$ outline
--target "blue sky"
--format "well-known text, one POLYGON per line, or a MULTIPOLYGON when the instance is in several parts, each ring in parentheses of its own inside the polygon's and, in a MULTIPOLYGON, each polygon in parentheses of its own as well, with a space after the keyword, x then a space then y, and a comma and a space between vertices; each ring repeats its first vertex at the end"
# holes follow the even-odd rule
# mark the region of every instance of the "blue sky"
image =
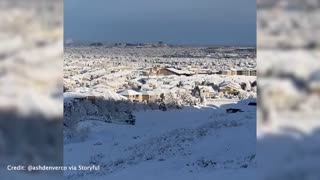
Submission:
POLYGON ((64 30, 66 39, 72 39, 76 41, 83 41, 90 42, 97 41, 106 43, 123 42, 151 42, 162 41, 174 44, 197 45, 256 45, 256 0, 65 0, 64 11, 64 30))

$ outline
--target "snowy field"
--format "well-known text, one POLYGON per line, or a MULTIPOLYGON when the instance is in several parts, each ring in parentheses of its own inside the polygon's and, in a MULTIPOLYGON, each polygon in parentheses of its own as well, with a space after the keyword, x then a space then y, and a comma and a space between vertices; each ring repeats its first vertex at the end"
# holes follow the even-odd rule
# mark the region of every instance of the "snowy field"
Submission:
POLYGON ((299 180, 304 179, 308 180, 319 179, 320 175, 319 170, 320 148, 319 144, 320 134, 320 123, 318 118, 311 119, 311 118, 290 117, 278 115, 273 118, 273 122, 267 125, 262 126, 257 129, 258 138, 257 143, 257 152, 258 156, 257 160, 258 164, 258 179, 265 180, 299 180))
POLYGON ((248 100, 237 103, 233 100, 210 102, 207 106, 187 107, 183 109, 164 111, 147 111, 135 113, 136 123, 134 126, 105 123, 100 121, 82 121, 78 128, 89 128, 87 137, 81 140, 77 139, 72 140, 64 146, 64 161, 65 165, 82 165, 86 166, 93 165, 100 165, 100 171, 66 171, 65 174, 66 179, 106 179, 110 180, 143 179, 188 179, 192 180, 213 179, 227 179, 231 180, 242 179, 256 179, 256 106, 247 106, 248 100), (232 114, 226 113, 225 109, 230 107, 235 108, 241 108, 244 112, 232 114))

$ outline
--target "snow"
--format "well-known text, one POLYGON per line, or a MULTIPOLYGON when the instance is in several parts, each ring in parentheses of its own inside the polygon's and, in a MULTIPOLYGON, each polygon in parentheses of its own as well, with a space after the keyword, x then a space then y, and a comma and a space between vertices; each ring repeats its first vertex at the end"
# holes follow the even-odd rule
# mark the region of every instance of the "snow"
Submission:
POLYGON ((235 89, 241 89, 240 85, 229 81, 224 81, 218 85, 220 86, 218 87, 222 88, 227 87, 231 87, 235 89))
POLYGON ((152 91, 145 91, 141 92, 142 95, 146 95, 153 96, 157 93, 155 93, 152 91))
POLYGON ((159 95, 168 93, 168 90, 162 89, 156 89, 152 91, 154 92, 153 93, 157 95, 159 95))
POLYGON ((1 179, 8 180, 6 179, 15 180, 22 180, 20 179, 27 180, 44 180, 42 179, 50 180, 54 180, 61 179, 61 176, 59 175, 55 175, 52 173, 38 173, 15 171, 10 171, 10 173, 9 174, 7 169, 3 170, 1 168, 0 172, 1 176, 1 179))
POLYGON ((309 79, 311 80, 309 81, 314 81, 319 83, 320 79, 320 70, 316 71, 311 74, 309 79))
POLYGON ((215 92, 215 90, 210 86, 199 86, 198 85, 199 89, 203 89, 209 92, 215 92))
POLYGON ((64 101, 66 101, 77 98, 82 98, 87 96, 87 94, 79 92, 65 92, 64 95, 64 101))
POLYGON ((141 94, 133 90, 126 90, 124 91, 123 91, 120 93, 119 94, 126 96, 139 95, 141 94))
POLYGON ((65 92, 64 95, 64 100, 67 101, 77 98, 82 98, 90 96, 100 96, 104 98, 104 99, 113 100, 118 100, 116 101, 123 100, 127 100, 127 98, 110 90, 103 88, 98 87, 98 88, 91 89, 87 88, 81 88, 76 90, 76 92, 65 92))
POLYGON ((317 118, 312 119, 308 117, 298 118, 300 117, 289 118, 279 114, 277 117, 273 117, 273 121, 270 125, 258 126, 257 154, 259 154, 258 163, 258 174, 260 179, 275 179, 273 180, 282 179, 319 179, 320 175, 319 170, 319 141, 320 135, 319 133, 320 123, 317 118))
POLYGON ((123 77, 127 76, 133 73, 131 72, 133 71, 127 70, 121 70, 123 71, 119 71, 114 73, 108 74, 103 76, 103 78, 110 80, 112 80, 123 77))
POLYGON ((284 79, 268 78, 270 79, 263 79, 260 81, 259 82, 266 92, 269 90, 271 91, 278 92, 285 92, 285 94, 294 96, 298 97, 300 95, 298 90, 292 82, 292 81, 284 79))
POLYGON ((92 92, 94 94, 99 96, 103 96, 105 98, 103 99, 116 100, 127 100, 127 98, 123 96, 105 88, 94 88, 92 92))
POLYGON ((155 180, 166 179, 215 179, 256 179, 256 164, 255 160, 256 132, 256 110, 254 106, 246 106, 249 100, 238 103, 235 100, 217 101, 209 102, 207 106, 186 107, 182 109, 166 111, 143 111, 135 113, 136 118, 136 122, 135 126, 114 124, 107 124, 100 121, 85 121, 79 126, 89 128, 87 138, 83 141, 73 143, 65 144, 64 149, 64 159, 65 165, 88 165, 92 162, 100 165, 101 171, 66 171, 65 176, 69 179, 91 179, 95 180, 114 179, 151 179, 155 180), (224 111, 231 106, 244 109, 244 113, 229 114, 224 111))

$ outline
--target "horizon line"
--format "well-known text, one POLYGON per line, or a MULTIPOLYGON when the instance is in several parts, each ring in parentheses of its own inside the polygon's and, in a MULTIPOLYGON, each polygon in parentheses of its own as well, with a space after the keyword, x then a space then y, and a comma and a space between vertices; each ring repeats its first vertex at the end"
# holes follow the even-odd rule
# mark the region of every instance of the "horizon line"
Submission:
POLYGON ((139 42, 125 41, 109 42, 93 40, 77 40, 69 39, 73 42, 69 43, 67 43, 65 42, 69 40, 67 38, 65 41, 64 39, 64 44, 72 44, 85 45, 89 45, 93 43, 101 43, 104 45, 113 45, 117 43, 123 43, 142 44, 148 44, 159 43, 161 42, 170 46, 194 46, 199 47, 204 46, 209 47, 207 46, 216 47, 253 47, 257 48, 257 44, 219 44, 197 43, 171 43, 163 41, 143 41, 139 42))

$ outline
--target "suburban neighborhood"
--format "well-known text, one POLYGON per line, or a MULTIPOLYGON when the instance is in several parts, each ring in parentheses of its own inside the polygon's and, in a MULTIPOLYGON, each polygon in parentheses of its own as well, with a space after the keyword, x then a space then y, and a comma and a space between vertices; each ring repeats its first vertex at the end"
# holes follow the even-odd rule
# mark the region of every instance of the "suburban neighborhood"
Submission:
POLYGON ((195 90, 199 90, 199 95, 209 99, 215 99, 225 97, 231 98, 231 96, 250 96, 255 97, 256 89, 256 63, 254 58, 250 58, 256 49, 246 48, 241 49, 233 48, 226 48, 226 52, 219 49, 218 53, 206 53, 207 48, 161 47, 104 47, 86 46, 88 47, 66 47, 64 73, 64 91, 81 93, 89 98, 107 98, 108 93, 103 93, 103 91, 110 91, 118 94, 131 101, 140 102, 156 102, 161 100, 161 95, 165 96, 168 92, 184 91, 192 95, 195 90), (217 59, 221 62, 217 63, 215 57, 221 53, 225 55, 226 59, 217 59), (182 53, 190 49, 195 55, 185 55, 182 53), (173 57, 169 56, 173 51, 176 54, 181 54, 173 57), (148 50, 156 52, 154 56, 150 54, 148 50), (233 55, 231 58, 228 56, 231 51, 233 55))

